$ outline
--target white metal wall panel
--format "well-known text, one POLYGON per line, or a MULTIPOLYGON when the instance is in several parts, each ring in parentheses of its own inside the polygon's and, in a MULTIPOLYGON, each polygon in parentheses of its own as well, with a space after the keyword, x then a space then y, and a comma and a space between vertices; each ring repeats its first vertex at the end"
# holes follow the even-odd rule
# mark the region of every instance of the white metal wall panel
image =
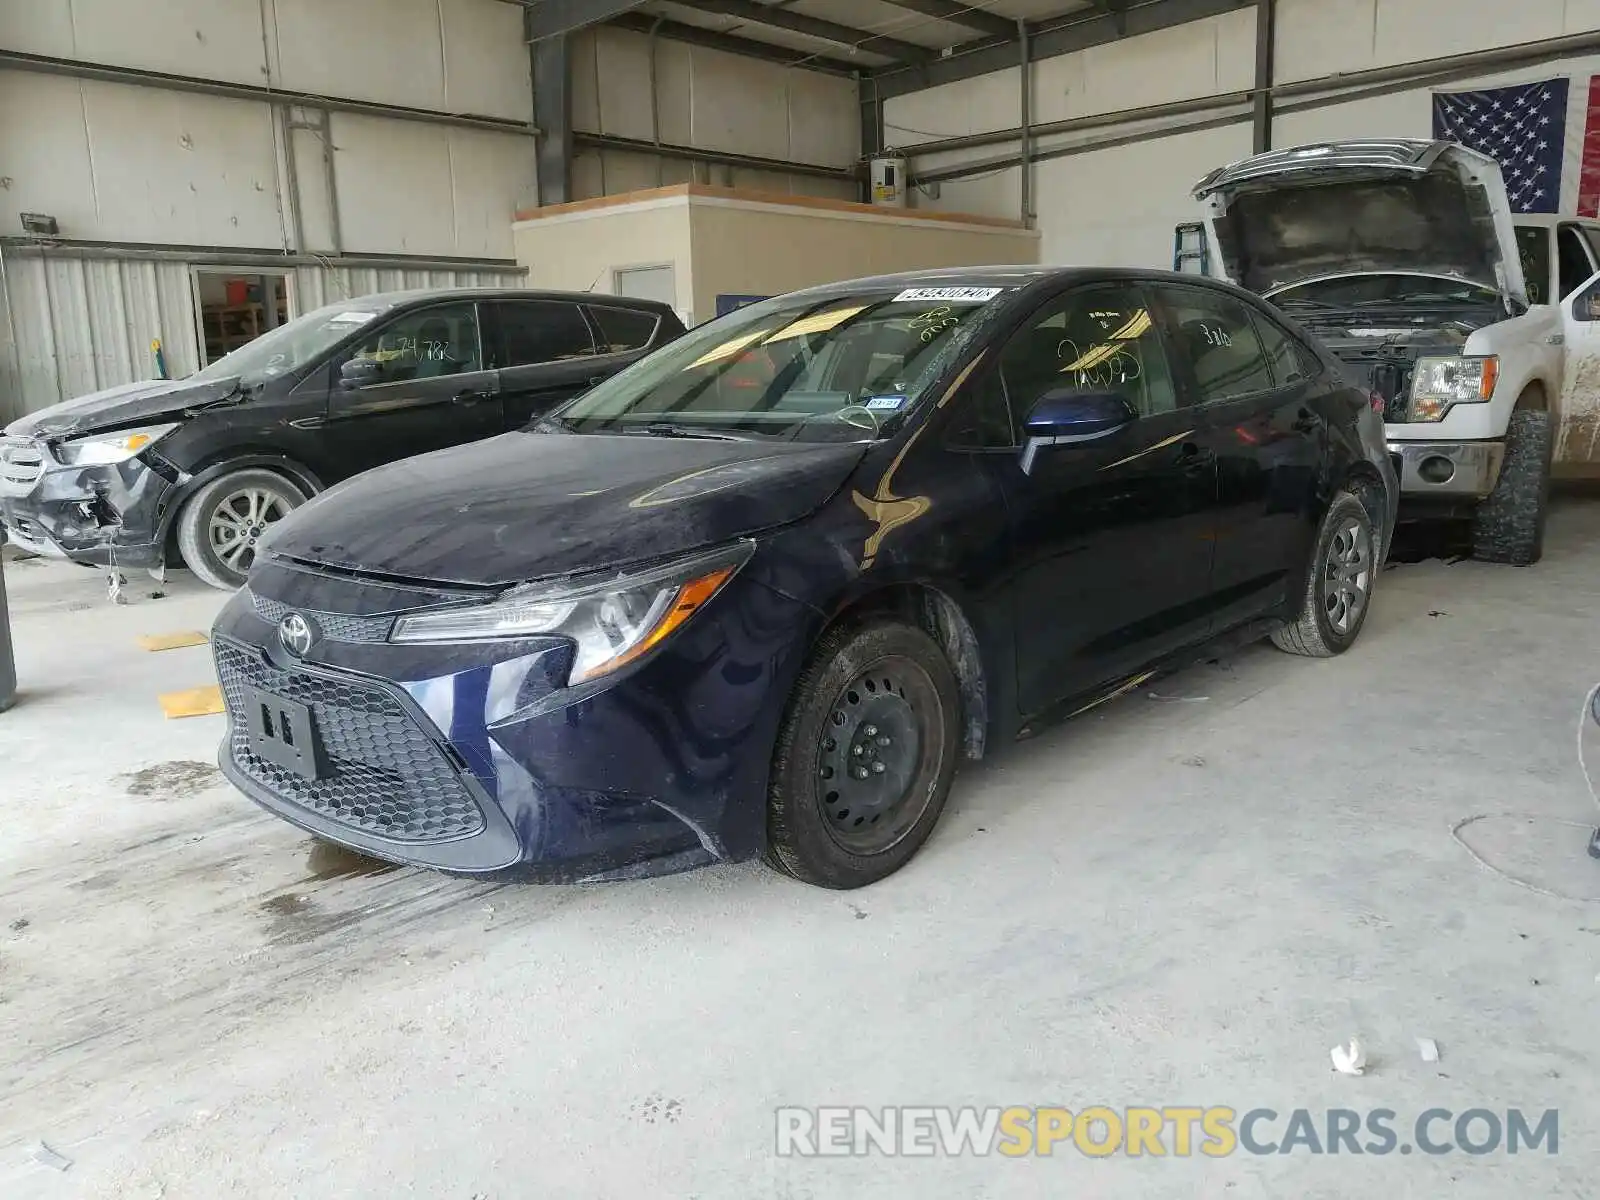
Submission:
POLYGON ((534 200, 535 167, 531 140, 514 135, 443 127, 336 113, 332 125, 337 152, 335 166, 345 253, 366 252, 449 257, 514 258, 511 223, 518 208, 534 200))
MULTIPOLYGON (((656 122, 663 142, 726 152, 843 167, 854 165, 860 154, 859 109, 853 80, 793 69, 660 38, 655 42, 656 122)), ((651 42, 646 34, 601 27, 577 37, 572 47, 574 129, 644 140, 657 136, 651 110, 651 42)), ((574 193, 580 197, 658 186, 655 160, 631 154, 614 156, 608 152, 603 159, 582 154, 574 165, 574 193)), ((772 189, 822 195, 855 194, 853 185, 784 174, 762 185, 772 189)), ((685 167, 666 164, 660 171, 663 184, 689 178, 685 167)), ((726 171, 714 166, 713 182, 726 182, 726 171)))
POLYGON ((22 233, 19 213, 25 211, 55 215, 67 235, 99 237, 100 222, 79 81, 63 78, 0 70, 0 174, 10 181, 3 194, 6 203, 0 206, 0 234, 13 236, 22 233))
POLYGON ((294 90, 531 121, 528 55, 518 6, 497 0, 0 0, 0 45, 29 53, 258 85, 267 81, 294 90), (264 71, 269 60, 274 68, 270 81, 264 71))
MULTIPOLYGON (((1031 98, 1033 122, 1043 123, 1216 94, 1248 90, 1253 86, 1255 17, 1253 5, 1239 11, 1034 63, 1031 98)), ((885 101, 886 130, 890 144, 909 144, 933 139, 1016 127, 1020 121, 1020 81, 1017 67, 895 98, 885 101)))
POLYGON ((1036 203, 1041 240, 1041 261, 1054 264, 1171 267, 1174 225, 1198 217, 1188 189, 1213 167, 1250 154, 1251 128, 1245 124, 1148 141, 1054 160, 1036 165, 1036 203))
POLYGON ((11 301, 8 328, 16 333, 16 346, 4 357, 11 417, 78 395, 155 375, 150 340, 161 338, 170 373, 181 376, 198 368, 189 267, 183 263, 52 258, 6 255, 5 279, 11 301))
POLYGON ((1600 28, 1600 0, 1518 0, 1514 3, 1464 3, 1460 0, 1278 0, 1275 71, 1281 83, 1552 38, 1600 28))
POLYGON ((517 7, 497 0, 272 0, 276 13, 274 50, 284 88, 412 106, 531 121, 530 60, 517 7))

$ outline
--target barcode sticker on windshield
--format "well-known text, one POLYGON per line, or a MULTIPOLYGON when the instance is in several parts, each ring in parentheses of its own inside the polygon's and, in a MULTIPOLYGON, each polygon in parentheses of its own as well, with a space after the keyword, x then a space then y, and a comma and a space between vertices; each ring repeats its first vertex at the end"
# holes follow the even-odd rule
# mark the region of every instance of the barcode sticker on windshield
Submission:
POLYGON ((329 318, 330 323, 338 324, 342 323, 355 324, 363 324, 373 319, 377 314, 373 312, 353 311, 344 311, 329 318))
POLYGON ((961 303, 985 303, 1000 295, 1005 289, 997 287, 928 287, 905 289, 894 298, 894 302, 938 302, 961 303))

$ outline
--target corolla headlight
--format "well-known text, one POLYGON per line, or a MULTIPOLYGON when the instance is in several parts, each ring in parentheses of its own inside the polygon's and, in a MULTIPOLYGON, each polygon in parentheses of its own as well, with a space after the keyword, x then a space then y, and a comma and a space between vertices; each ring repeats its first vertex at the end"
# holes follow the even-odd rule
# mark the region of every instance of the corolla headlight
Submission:
POLYGON ((178 424, 165 424, 89 435, 65 441, 54 448, 55 456, 66 465, 106 465, 120 463, 136 456, 178 428, 178 424))
POLYGON ((1441 420, 1455 404, 1488 402, 1492 397, 1498 375, 1498 356, 1450 357, 1425 357, 1418 360, 1414 374, 1410 406, 1410 420, 1421 422, 1436 422, 1441 420))
POLYGON ((725 548, 641 572, 613 576, 602 581, 576 580, 553 584, 536 584, 513 589, 487 604, 433 610, 400 618, 389 639, 397 643, 450 643, 553 635, 573 641, 576 650, 568 682, 569 686, 595 679, 638 659, 689 621, 733 576, 752 554, 755 544, 747 540, 725 548))

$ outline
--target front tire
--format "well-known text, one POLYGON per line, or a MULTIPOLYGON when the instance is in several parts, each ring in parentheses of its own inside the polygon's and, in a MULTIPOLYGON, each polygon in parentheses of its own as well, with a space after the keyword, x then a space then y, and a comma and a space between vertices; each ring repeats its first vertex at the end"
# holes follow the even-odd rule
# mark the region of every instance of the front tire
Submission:
POLYGON ((207 585, 224 591, 241 587, 255 558, 257 544, 268 529, 306 501, 306 496, 290 481, 270 470, 255 468, 228 473, 204 486, 186 505, 178 519, 178 545, 185 565, 207 585))
POLYGON ((1326 513, 1316 539, 1308 579, 1297 618, 1271 634, 1272 643, 1285 652, 1308 657, 1329 658, 1345 652, 1358 637, 1369 610, 1373 588, 1378 574, 1377 541, 1371 516, 1361 501, 1347 491, 1339 493, 1326 513))
POLYGON ((856 889, 886 878, 907 863, 926 841, 940 817, 953 780, 959 751, 960 693, 953 671, 939 646, 923 631, 894 620, 837 628, 823 637, 791 696, 774 757, 769 797, 767 863, 802 882, 833 889, 856 889))
POLYGON ((1519 566, 1533 565, 1541 559, 1548 504, 1554 431, 1550 412, 1520 409, 1512 414, 1507 430, 1505 455, 1500 475, 1492 494, 1478 505, 1473 517, 1473 558, 1480 561, 1519 566))

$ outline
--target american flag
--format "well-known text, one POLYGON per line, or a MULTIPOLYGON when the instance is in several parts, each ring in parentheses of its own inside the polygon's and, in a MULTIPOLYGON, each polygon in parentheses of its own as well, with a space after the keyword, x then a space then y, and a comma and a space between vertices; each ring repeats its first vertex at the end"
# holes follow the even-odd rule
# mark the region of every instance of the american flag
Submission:
POLYGON ((1572 82, 1567 76, 1532 83, 1468 92, 1436 92, 1433 97, 1433 128, 1435 138, 1454 141, 1491 156, 1500 164, 1514 213, 1554 213, 1562 210, 1562 185, 1567 144, 1568 108, 1572 82))

